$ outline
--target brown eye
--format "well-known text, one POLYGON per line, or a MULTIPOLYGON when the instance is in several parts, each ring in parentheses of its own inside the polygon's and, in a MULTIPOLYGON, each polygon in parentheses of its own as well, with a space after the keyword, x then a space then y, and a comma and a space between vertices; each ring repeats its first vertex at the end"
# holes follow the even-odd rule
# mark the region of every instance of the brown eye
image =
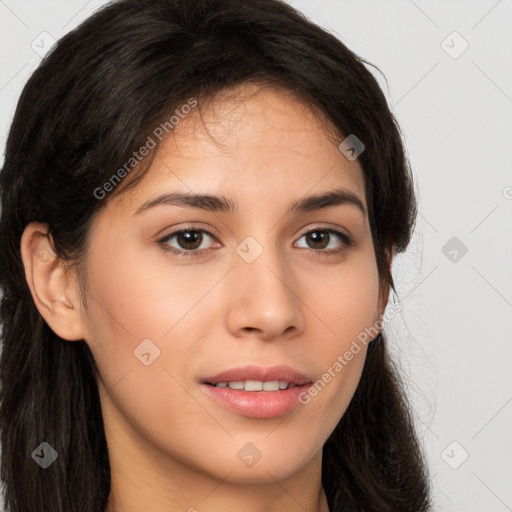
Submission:
POLYGON ((324 231, 311 231, 305 235, 308 244, 311 248, 316 249, 324 249, 330 241, 331 236, 328 232, 324 231))
POLYGON ((198 249, 202 242, 203 236, 201 232, 196 230, 180 231, 176 236, 176 240, 180 248, 184 249, 193 250, 198 249))
POLYGON ((183 229, 171 233, 163 238, 157 243, 167 252, 172 252, 179 255, 188 256, 192 256, 199 255, 208 250, 213 245, 211 242, 208 248, 208 238, 214 240, 213 235, 205 230, 201 229, 183 229))
POLYGON ((333 229, 329 229, 315 229, 304 233, 300 238, 305 240, 306 244, 301 246, 312 251, 316 251, 322 254, 336 254, 341 253, 349 248, 352 244, 352 240, 348 235, 333 229))

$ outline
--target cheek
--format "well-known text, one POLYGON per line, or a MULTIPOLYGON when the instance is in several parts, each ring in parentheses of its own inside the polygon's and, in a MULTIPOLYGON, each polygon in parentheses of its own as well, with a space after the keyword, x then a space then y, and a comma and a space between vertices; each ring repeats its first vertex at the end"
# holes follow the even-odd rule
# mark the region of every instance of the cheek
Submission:
MULTIPOLYGON (((335 273, 331 269, 328 276, 318 273, 309 273, 305 289, 312 290, 307 296, 306 301, 319 321, 314 320, 314 331, 308 337, 321 349, 317 362, 317 373, 319 377, 308 393, 301 398, 302 403, 314 410, 314 415, 325 419, 324 425, 316 424, 319 429, 333 428, 347 408, 359 382, 365 360, 368 342, 375 337, 375 327, 379 317, 378 305, 379 289, 378 272, 372 249, 359 253, 357 258, 347 259, 346 264, 340 264, 335 273)), ((322 273, 327 271, 321 268, 322 273)))
POLYGON ((375 324, 379 318, 379 279, 377 266, 373 254, 373 249, 370 243, 369 247, 363 247, 339 264, 332 266, 317 266, 314 270, 307 272, 301 286, 305 301, 319 321, 315 323, 315 328, 323 340, 321 345, 332 355, 342 353, 350 347, 352 341, 356 339, 361 332, 375 324))
POLYGON ((115 241, 109 240, 110 244, 97 244, 102 250, 90 251, 88 263, 89 269, 87 283, 89 306, 87 312, 90 340, 93 345, 101 344, 102 350, 108 345, 116 346, 116 349, 128 349, 127 353, 133 355, 133 350, 145 339, 150 339, 157 345, 164 344, 181 322, 188 320, 188 316, 196 307, 203 308, 201 300, 217 282, 222 273, 195 265, 171 265, 167 263, 165 255, 156 248, 141 248, 122 240, 115 241), (124 247, 123 251, 116 251, 115 247, 124 247))
MULTIPOLYGON (((186 394, 180 384, 188 387, 187 379, 201 349, 200 343, 207 335, 217 316, 219 300, 212 300, 213 289, 227 269, 195 266, 170 266, 157 251, 148 251, 145 258, 140 257, 140 249, 117 252, 105 243, 101 251, 91 251, 89 255, 88 292, 88 342, 98 367, 102 382, 111 398, 132 424, 139 423, 140 430, 159 431, 158 425, 167 424, 179 417, 181 425, 185 426, 181 436, 192 435, 186 424, 194 421, 198 424, 204 424, 204 410, 186 394)), ((159 432, 163 438, 169 431, 167 426, 159 432)))

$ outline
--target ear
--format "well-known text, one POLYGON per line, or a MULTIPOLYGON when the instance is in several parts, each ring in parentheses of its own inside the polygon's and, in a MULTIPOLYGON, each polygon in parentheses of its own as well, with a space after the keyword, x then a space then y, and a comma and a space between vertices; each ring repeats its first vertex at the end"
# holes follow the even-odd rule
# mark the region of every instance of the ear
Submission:
MULTIPOLYGON (((388 301, 391 287, 389 282, 388 284, 383 278, 380 280, 379 299, 379 313, 380 317, 382 317, 386 308, 388 301)), ((390 274, 391 274, 392 261, 395 254, 395 252, 392 245, 387 245, 384 250, 386 256, 387 264, 390 274)))
POLYGON ((21 254, 27 282, 37 309, 52 330, 61 338, 71 341, 84 339, 83 327, 81 312, 81 303, 75 274, 69 272, 64 262, 58 258, 53 248, 51 237, 48 233, 48 224, 33 222, 26 226, 21 239, 21 254))

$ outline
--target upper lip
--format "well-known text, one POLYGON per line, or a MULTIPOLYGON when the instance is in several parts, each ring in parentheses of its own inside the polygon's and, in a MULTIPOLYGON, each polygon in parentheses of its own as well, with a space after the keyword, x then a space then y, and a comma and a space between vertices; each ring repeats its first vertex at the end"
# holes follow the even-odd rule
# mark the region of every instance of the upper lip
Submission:
POLYGON ((302 373, 286 365, 281 365, 269 367, 265 367, 254 365, 246 365, 246 366, 229 369, 207 378, 201 380, 206 383, 215 384, 220 382, 239 381, 253 380, 265 382, 279 380, 298 385, 302 385, 311 382, 311 379, 302 373))

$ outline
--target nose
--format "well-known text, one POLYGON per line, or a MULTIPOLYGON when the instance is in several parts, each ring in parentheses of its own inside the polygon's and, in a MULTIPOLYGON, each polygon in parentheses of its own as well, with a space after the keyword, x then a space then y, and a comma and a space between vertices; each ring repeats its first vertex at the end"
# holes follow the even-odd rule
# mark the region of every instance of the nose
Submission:
POLYGON ((304 301, 301 297, 300 282, 289 262, 285 261, 287 256, 279 254, 277 250, 266 248, 263 252, 254 262, 248 263, 236 255, 233 269, 229 274, 229 297, 227 319, 227 326, 231 334, 236 337, 255 337, 265 340, 273 340, 279 338, 290 338, 296 336, 304 330, 304 301))

